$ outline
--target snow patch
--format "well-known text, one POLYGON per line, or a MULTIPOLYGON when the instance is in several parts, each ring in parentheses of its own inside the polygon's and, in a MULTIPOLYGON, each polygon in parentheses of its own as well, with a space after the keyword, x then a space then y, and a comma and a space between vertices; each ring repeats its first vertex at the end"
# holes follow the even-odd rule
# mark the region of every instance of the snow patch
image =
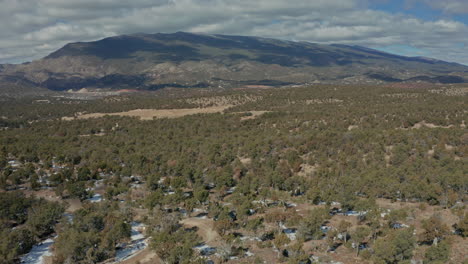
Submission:
POLYGON ((140 240, 144 239, 144 235, 140 232, 145 229, 145 225, 141 223, 136 222, 132 222, 131 225, 131 240, 133 241, 140 240))
POLYGON ((193 248, 199 251, 202 256, 208 256, 212 255, 216 253, 217 249, 214 247, 209 246, 203 243, 203 244, 198 245, 193 248))
POLYGON ((93 197, 88 199, 91 203, 97 203, 102 201, 103 199, 101 195, 99 194, 94 194, 93 197))
POLYGON ((148 241, 141 232, 147 227, 143 224, 138 222, 131 222, 131 243, 124 246, 116 251, 115 263, 118 263, 122 261, 126 260, 130 258, 139 252, 145 249, 148 245, 148 241))
POLYGON ((54 239, 50 238, 49 239, 42 241, 40 244, 34 245, 30 252, 25 255, 20 259, 20 263, 25 264, 43 264, 44 262, 44 257, 51 256, 52 256, 52 252, 50 251, 51 247, 54 243, 54 239))
POLYGON ((121 249, 117 250, 115 259, 117 263, 126 260, 130 258, 137 253, 145 249, 148 245, 147 241, 145 240, 140 240, 125 247, 121 249))

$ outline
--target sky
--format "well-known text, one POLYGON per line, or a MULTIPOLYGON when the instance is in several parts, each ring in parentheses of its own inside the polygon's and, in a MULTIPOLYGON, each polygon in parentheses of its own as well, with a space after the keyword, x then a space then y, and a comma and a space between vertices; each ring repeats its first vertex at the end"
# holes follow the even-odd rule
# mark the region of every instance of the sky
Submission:
POLYGON ((407 56, 424 56, 468 65, 468 0, 215 0, 22 0, 0 0, 0 63, 20 63, 41 58, 70 42, 91 41, 122 34, 145 33, 171 33, 179 31, 219 34, 257 36, 325 44, 337 43, 341 44, 358 45, 407 56))

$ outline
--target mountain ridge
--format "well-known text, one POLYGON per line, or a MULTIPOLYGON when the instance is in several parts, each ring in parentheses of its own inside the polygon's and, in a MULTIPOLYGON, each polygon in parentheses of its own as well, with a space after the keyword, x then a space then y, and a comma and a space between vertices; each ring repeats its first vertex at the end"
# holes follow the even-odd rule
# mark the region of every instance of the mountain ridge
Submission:
POLYGON ((307 42, 300 42, 248 36, 236 36, 216 34, 200 34, 181 32, 148 34, 140 33, 110 37, 95 41, 69 43, 41 59, 28 63, 16 65, 0 65, 0 88, 11 83, 11 78, 39 87, 57 91, 86 88, 123 89, 129 88, 147 90, 151 90, 169 86, 176 87, 233 87, 244 84, 255 84, 267 82, 274 84, 338 83, 343 84, 403 82, 460 83, 468 81, 468 66, 429 58, 401 56, 360 46, 337 44, 326 45, 307 42))

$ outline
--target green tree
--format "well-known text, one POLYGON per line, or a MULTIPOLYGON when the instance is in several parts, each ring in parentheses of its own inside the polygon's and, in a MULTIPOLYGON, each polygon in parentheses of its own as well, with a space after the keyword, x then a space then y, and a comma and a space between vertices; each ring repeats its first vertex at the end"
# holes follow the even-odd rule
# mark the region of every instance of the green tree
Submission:
POLYGON ((179 228, 175 231, 167 230, 158 231, 153 233, 151 242, 150 246, 158 255, 165 263, 177 264, 180 263, 188 263, 192 259, 193 253, 193 247, 199 243, 200 239, 196 234, 196 233, 179 228))
POLYGON ((393 227, 393 225, 398 223, 401 221, 406 219, 408 215, 408 213, 406 209, 395 209, 397 210, 392 210, 385 218, 388 222, 389 227, 393 227))
POLYGON ((219 219, 219 220, 214 222, 214 229, 222 236, 226 234, 226 232, 235 226, 233 222, 229 219, 219 219))
POLYGON ((284 248, 284 246, 285 246, 291 242, 290 240, 285 233, 281 232, 275 234, 275 237, 273 241, 273 245, 275 246, 278 251, 278 257, 279 257, 281 252, 284 248))
POLYGON ((86 199, 90 196, 88 191, 86 189, 85 182, 71 182, 66 185, 66 189, 68 190, 69 194, 71 197, 80 199, 82 201, 86 199))
POLYGON ((464 237, 468 237, 468 214, 466 214, 462 216, 460 220, 456 225, 456 228, 461 236, 464 237))
POLYGON ((448 234, 449 230, 445 223, 444 223, 439 215, 434 215, 427 219, 422 221, 422 224, 423 232, 420 237, 420 241, 423 242, 427 243, 431 242, 436 245, 437 245, 438 241, 442 239, 444 236, 448 234))
POLYGON ((37 237, 42 237, 48 235, 54 231, 54 227, 57 221, 61 218, 64 211, 64 207, 60 204, 55 202, 49 202, 43 201, 36 205, 35 205, 28 210, 28 219, 26 224, 37 237))
POLYGON ((436 245, 432 245, 426 252, 425 255, 424 264, 440 264, 447 263, 447 262, 449 258, 450 250, 450 246, 448 242, 444 240, 436 245))
POLYGON ((41 185, 38 180, 39 180, 39 178, 37 174, 35 173, 30 176, 30 181, 31 189, 36 191, 40 189, 41 185))
POLYGON ((322 236, 322 232, 320 229, 321 225, 328 219, 330 218, 330 216, 327 208, 315 208, 310 212, 308 217, 299 225, 298 232, 298 236, 306 241, 314 238, 318 238, 322 236))
POLYGON ((4 192, 0 194, 0 218, 1 218, 21 224, 27 220, 28 214, 28 210, 35 202, 33 198, 27 198, 23 193, 19 192, 4 192))
POLYGON ((309 257, 305 252, 303 249, 304 241, 300 240, 297 240, 296 242, 288 247, 288 256, 289 258, 288 263, 307 263, 309 259, 309 257))
POLYGON ((114 256, 117 243, 125 241, 130 237, 131 231, 128 218, 125 212, 121 212, 118 203, 104 202, 103 203, 89 204, 75 212, 73 221, 63 223, 58 230, 58 237, 55 244, 54 263, 78 263, 82 264, 102 262, 114 256))
POLYGON ((33 246, 36 242, 34 236, 32 232, 24 228, 20 228, 11 231, 6 229, 0 231, 0 264, 4 264, 15 263, 15 261, 19 255, 24 254, 30 251, 33 246))
POLYGON ((351 239, 355 245, 356 249, 356 256, 359 256, 360 248, 360 246, 364 243, 371 233, 371 231, 369 227, 365 226, 360 226, 356 228, 356 230, 352 233, 351 238, 351 239))
POLYGON ((91 179, 91 172, 89 168, 87 167, 82 167, 78 169, 77 176, 77 180, 80 181, 86 181, 91 179))
POLYGON ((385 237, 377 239, 374 245, 374 259, 376 263, 391 264, 395 264, 402 263, 406 260, 410 260, 413 255, 413 250, 415 246, 415 240, 413 236, 413 228, 406 228, 408 229, 395 230, 393 231, 385 237))
POLYGON ((56 238, 54 257, 54 263, 93 263, 105 260, 108 257, 102 254, 98 254, 95 245, 99 244, 100 237, 97 233, 91 232, 82 232, 73 228, 71 228, 59 233, 61 234, 56 238))
POLYGON ((161 189, 157 189, 157 190, 150 193, 147 197, 145 201, 145 206, 150 209, 154 208, 156 205, 160 205, 164 203, 164 194, 162 190, 161 189))
POLYGON ((108 232, 105 232, 104 242, 107 246, 109 248, 114 249, 117 244, 120 241, 131 236, 131 225, 124 220, 126 219, 119 218, 115 218, 112 222, 114 223, 108 223, 111 221, 109 221, 105 224, 107 224, 108 232))
POLYGON ((337 229, 338 231, 343 237, 344 242, 347 243, 347 239, 349 234, 349 228, 353 225, 349 222, 344 220, 341 220, 338 225, 337 229))
POLYGON ((202 188, 197 188, 199 189, 194 190, 194 198, 201 204, 206 202, 209 196, 209 192, 206 190, 202 188))

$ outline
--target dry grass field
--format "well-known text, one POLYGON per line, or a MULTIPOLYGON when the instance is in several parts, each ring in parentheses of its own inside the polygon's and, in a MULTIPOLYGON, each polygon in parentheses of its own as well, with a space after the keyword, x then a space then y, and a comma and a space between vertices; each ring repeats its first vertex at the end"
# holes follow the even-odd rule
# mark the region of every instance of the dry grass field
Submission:
POLYGON ((98 118, 106 116, 136 117, 142 120, 152 120, 156 118, 177 118, 189 115, 202 114, 219 113, 232 106, 230 105, 224 105, 222 106, 217 106, 202 108, 175 109, 137 109, 124 112, 110 113, 94 113, 84 114, 78 115, 74 117, 63 117, 62 120, 69 121, 76 119, 83 119, 98 118))

